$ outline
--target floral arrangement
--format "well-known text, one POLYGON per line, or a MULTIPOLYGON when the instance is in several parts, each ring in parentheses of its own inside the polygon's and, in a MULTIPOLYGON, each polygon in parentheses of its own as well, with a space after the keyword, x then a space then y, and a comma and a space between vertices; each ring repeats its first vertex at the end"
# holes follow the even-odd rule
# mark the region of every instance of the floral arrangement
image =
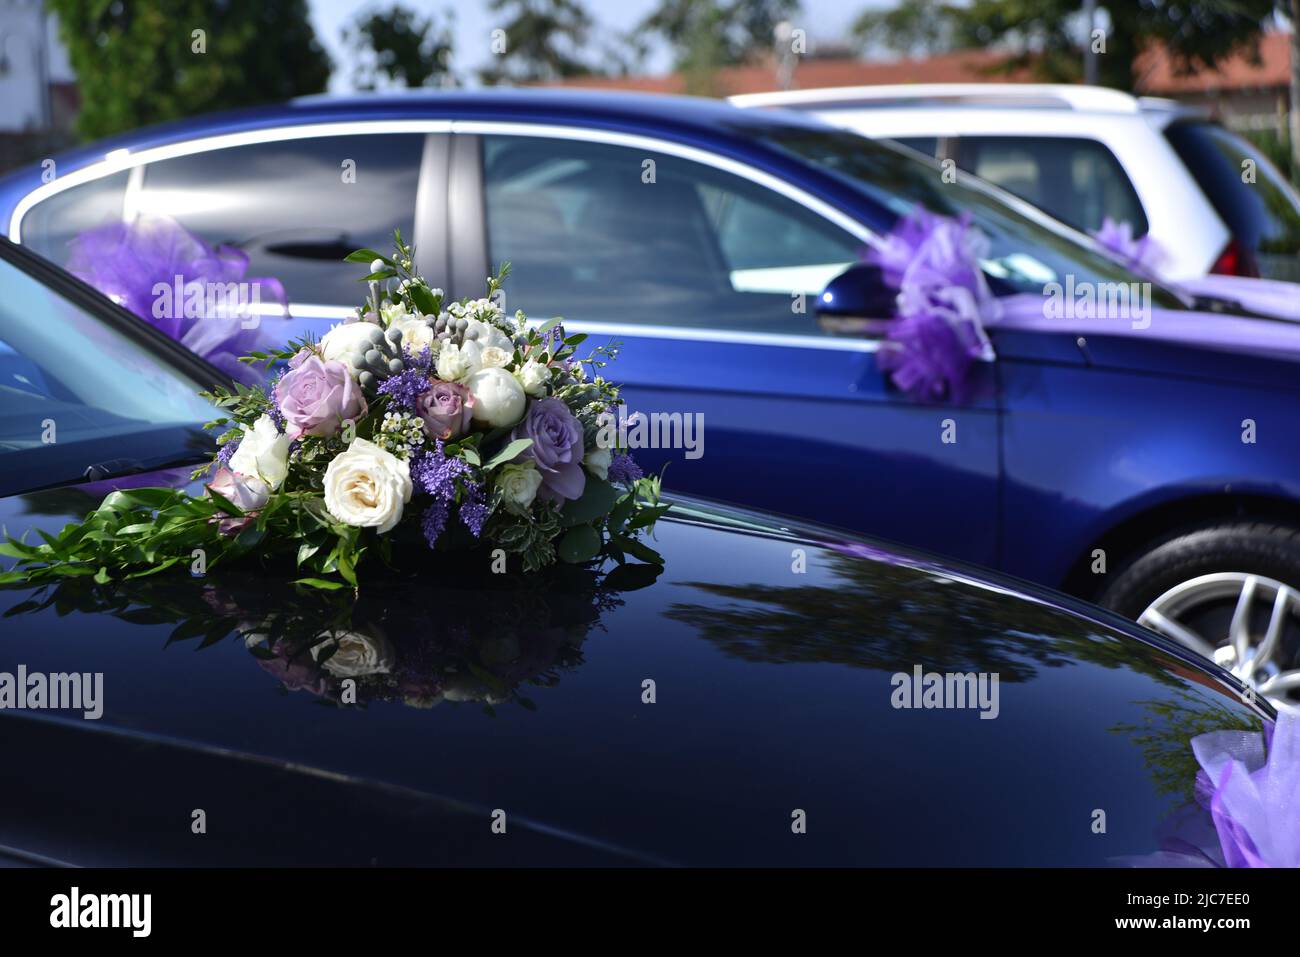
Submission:
POLYGON ((203 495, 165 487, 113 491, 86 519, 35 545, 10 539, 0 552, 19 560, 0 582, 30 582, 71 575, 91 575, 100 581, 150 575, 191 559, 202 548, 206 568, 244 556, 291 559, 305 573, 300 582, 325 588, 358 587, 357 567, 372 556, 392 564, 395 545, 408 542, 441 550, 498 549, 532 572, 559 560, 580 565, 604 554, 661 564, 663 559, 640 538, 669 506, 660 503, 658 479, 643 476, 608 424, 621 402, 618 388, 598 373, 618 353, 614 345, 599 347, 581 360, 575 352, 586 336, 566 336, 558 319, 533 328, 522 311, 506 317, 498 302, 508 265, 488 281, 486 298, 445 303, 443 292, 413 273, 412 252, 398 233, 392 258, 367 249, 352 254, 347 261, 369 264, 369 298, 356 315, 315 342, 308 338, 271 352, 252 352, 244 362, 285 367, 265 387, 240 385, 203 394, 228 414, 206 425, 219 433, 214 460, 193 474, 207 477, 203 495))
POLYGON ((1134 238, 1132 224, 1126 220, 1119 222, 1106 215, 1100 229, 1088 233, 1097 243, 1120 259, 1127 267, 1136 272, 1155 275, 1164 260, 1164 253, 1149 234, 1134 238))
POLYGON ((979 264, 988 251, 988 239, 971 224, 968 214, 956 219, 937 215, 917 205, 876 245, 867 251, 865 261, 880 268, 884 281, 897 291, 896 313, 885 334, 885 346, 877 354, 879 366, 899 388, 918 400, 962 399, 970 366, 976 360, 992 358, 992 349, 983 326, 997 315, 997 305, 979 264))

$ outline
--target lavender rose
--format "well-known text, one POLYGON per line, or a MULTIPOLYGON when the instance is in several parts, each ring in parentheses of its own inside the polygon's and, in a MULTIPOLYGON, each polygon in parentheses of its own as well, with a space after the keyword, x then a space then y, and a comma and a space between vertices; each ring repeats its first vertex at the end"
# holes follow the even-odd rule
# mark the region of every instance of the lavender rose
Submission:
POLYGON ((584 455, 583 429, 563 401, 556 398, 547 398, 531 402, 524 418, 512 433, 512 439, 529 438, 534 442, 521 454, 521 458, 533 460, 542 476, 542 485, 537 494, 538 498, 555 501, 572 500, 581 497, 585 486, 585 477, 581 465, 584 455))
POLYGON ((415 399, 415 413, 424 420, 429 435, 434 439, 453 440, 466 433, 470 427, 475 400, 469 389, 457 383, 435 380, 429 389, 415 399))
POLYGON ((223 535, 237 534, 257 517, 258 511, 269 501, 270 487, 258 477, 239 474, 227 468, 220 468, 206 486, 243 512, 243 516, 233 516, 221 511, 209 521, 218 524, 218 531, 223 535))
POLYGON ((349 367, 341 361, 324 361, 313 355, 302 361, 298 367, 285 374, 278 384, 276 394, 285 422, 285 433, 293 441, 304 435, 331 436, 340 430, 344 420, 355 420, 366 413, 367 405, 359 386, 353 379, 349 367))

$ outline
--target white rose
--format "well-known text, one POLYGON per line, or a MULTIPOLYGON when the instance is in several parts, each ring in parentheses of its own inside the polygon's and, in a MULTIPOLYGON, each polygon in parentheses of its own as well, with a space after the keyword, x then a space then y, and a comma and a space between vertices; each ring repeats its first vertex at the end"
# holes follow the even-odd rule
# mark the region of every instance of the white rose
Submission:
POLYGON ((417 353, 427 347, 432 347, 435 341, 435 334, 433 328, 418 315, 414 316, 403 315, 394 319, 390 324, 390 328, 396 328, 402 332, 402 345, 408 349, 417 353))
POLYGON ((472 413, 474 421, 484 423, 493 428, 514 426, 521 418, 525 409, 526 397, 521 385, 509 372, 499 368, 484 368, 473 374, 466 383, 475 399, 472 413))
POLYGON ((476 373, 481 367, 481 345, 472 341, 467 341, 460 345, 450 343, 444 344, 439 353, 436 369, 439 378, 445 381, 454 382, 466 379, 476 373))
POLYGON ((612 457, 611 449, 603 448, 597 448, 587 453, 582 463, 585 468, 601 480, 608 480, 608 472, 612 457))
POLYGON ((328 463, 324 478, 324 495, 326 507, 330 514, 345 524, 360 527, 375 527, 382 535, 396 526, 402 517, 403 507, 411 498, 412 488, 408 463, 367 440, 357 437, 348 448, 328 463))
POLYGON ((531 359, 526 361, 516 374, 525 392, 530 396, 537 398, 544 396, 551 376, 548 366, 531 359))
POLYGON ((482 367, 504 368, 512 361, 513 351, 507 351, 497 346, 487 346, 481 350, 480 359, 482 367))
POLYGON ((251 430, 245 430, 239 445, 229 461, 230 470, 244 476, 258 478, 273 490, 279 488, 287 476, 288 468, 287 460, 290 441, 288 437, 280 432, 274 421, 264 413, 254 424, 251 430))
POLYGON ((331 634, 333 640, 321 642, 311 647, 313 658, 318 659, 331 648, 337 649, 323 662, 322 667, 336 677, 345 678, 390 673, 395 660, 395 655, 389 642, 383 637, 350 632, 331 634))
POLYGON ((542 476, 531 461, 513 463, 503 466, 497 476, 497 485, 505 502, 521 509, 526 509, 531 505, 542 482, 542 476))
POLYGON ((321 338, 319 345, 321 353, 325 361, 342 361, 355 368, 351 361, 353 354, 359 352, 363 353, 373 346, 372 331, 380 329, 376 323, 364 321, 341 324, 334 327, 321 338))
POLYGON ((467 319, 466 340, 477 342, 482 348, 495 347, 509 353, 513 353, 513 345, 509 337, 495 326, 476 318, 467 319), (472 331, 474 335, 469 335, 472 331))

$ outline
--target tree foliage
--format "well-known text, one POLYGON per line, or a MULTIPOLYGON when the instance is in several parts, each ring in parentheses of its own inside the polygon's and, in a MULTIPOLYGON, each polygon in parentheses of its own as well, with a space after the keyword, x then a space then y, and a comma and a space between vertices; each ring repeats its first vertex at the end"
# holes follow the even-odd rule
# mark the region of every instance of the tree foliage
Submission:
POLYGON ((480 79, 486 84, 541 82, 586 75, 594 71, 584 53, 592 34, 593 24, 590 14, 579 0, 489 0, 488 7, 501 20, 504 33, 504 48, 495 51, 493 65, 480 71, 480 79))
POLYGON ((369 9, 359 13, 343 32, 344 41, 359 55, 353 71, 353 83, 360 90, 375 90, 383 78, 409 88, 423 87, 437 80, 451 80, 452 31, 453 15, 448 13, 441 24, 434 15, 423 17, 415 11, 397 3, 385 10, 369 9))
POLYGON ((100 137, 147 124, 214 110, 277 101, 325 90, 332 66, 308 19, 306 0, 267 3, 260 0, 49 0, 49 8, 59 17, 61 37, 77 76, 82 102, 78 128, 85 137, 100 137))

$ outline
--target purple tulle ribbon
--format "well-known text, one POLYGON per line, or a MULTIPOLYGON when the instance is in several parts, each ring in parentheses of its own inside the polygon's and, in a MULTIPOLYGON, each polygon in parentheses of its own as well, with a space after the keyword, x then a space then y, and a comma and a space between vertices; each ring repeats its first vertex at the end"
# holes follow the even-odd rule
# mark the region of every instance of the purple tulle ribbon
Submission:
POLYGON ((997 314, 997 305, 987 285, 979 261, 988 251, 987 240, 964 213, 958 220, 940 216, 918 206, 897 222, 895 228, 865 254, 865 261, 880 267, 885 282, 898 290, 896 315, 885 334, 885 346, 877 354, 878 367, 914 400, 938 400, 946 397, 963 400, 972 362, 992 356, 983 323, 997 314))
POLYGON ((1116 221, 1108 216, 1103 219, 1102 228, 1089 233, 1098 243, 1119 257, 1131 270, 1148 275, 1156 275, 1164 256, 1158 244, 1147 234, 1139 238, 1134 238, 1132 225, 1127 221, 1116 221))
POLYGON ((67 269, 167 335, 244 383, 260 379, 261 372, 237 359, 258 347, 265 311, 287 319, 287 301, 283 285, 274 278, 246 278, 249 259, 244 251, 225 245, 212 247, 167 216, 142 216, 130 223, 116 221, 82 232, 71 243, 67 269), (266 303, 279 308, 264 310, 266 303))
POLYGON ((1197 782, 1197 793, 1208 806, 1219 840, 1225 867, 1300 867, 1300 719, 1288 712, 1281 712, 1270 734, 1235 731, 1212 732, 1192 739, 1192 749, 1202 769, 1197 782))

